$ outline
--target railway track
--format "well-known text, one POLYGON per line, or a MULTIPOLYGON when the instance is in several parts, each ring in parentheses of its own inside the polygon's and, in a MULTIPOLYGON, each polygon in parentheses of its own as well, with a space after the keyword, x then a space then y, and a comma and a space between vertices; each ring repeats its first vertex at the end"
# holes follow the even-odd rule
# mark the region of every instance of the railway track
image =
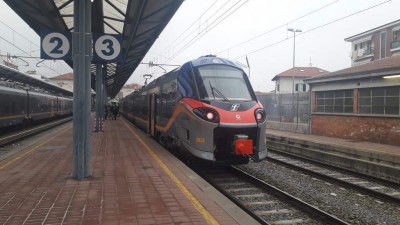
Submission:
POLYGON ((398 204, 400 205, 400 184, 395 182, 345 169, 326 164, 279 151, 270 148, 269 151, 268 160, 291 168, 295 170, 299 170, 307 174, 311 175, 329 182, 336 183, 343 186, 354 189, 369 196, 373 196, 387 202, 398 204))
POLYGON ((3 146, 19 140, 32 135, 36 134, 40 132, 51 128, 72 120, 72 117, 67 117, 69 118, 66 118, 51 122, 40 125, 26 129, 11 133, 12 134, 7 134, 0 136, 0 146, 3 146))
POLYGON ((0 161, 7 158, 20 151, 22 145, 23 146, 24 145, 24 141, 21 142, 21 140, 40 133, 47 130, 72 120, 72 117, 67 117, 69 118, 66 118, 32 127, 22 130, 21 130, 0 136, 0 161))
POLYGON ((271 185, 255 177, 236 167, 226 167, 224 168, 214 168, 205 170, 204 168, 199 169, 195 169, 205 179, 238 205, 262 224, 338 224, 349 224, 327 213, 271 185))

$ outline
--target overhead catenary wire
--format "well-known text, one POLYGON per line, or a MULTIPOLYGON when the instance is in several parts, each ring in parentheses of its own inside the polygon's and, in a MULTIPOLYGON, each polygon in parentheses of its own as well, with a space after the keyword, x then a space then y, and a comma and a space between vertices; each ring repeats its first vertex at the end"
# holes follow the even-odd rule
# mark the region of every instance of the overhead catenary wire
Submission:
MULTIPOLYGON (((216 54, 220 54, 221 53, 249 42, 255 39, 272 32, 282 27, 287 26, 288 23, 291 23, 306 17, 312 14, 330 6, 336 3, 341 0, 336 0, 334 1, 329 3, 323 6, 305 14, 301 16, 291 20, 285 23, 265 32, 260 34, 245 41, 239 43, 229 48, 222 51, 216 53, 216 54)), ((170 59, 174 58, 190 46, 196 41, 206 34, 208 32, 202 33, 202 35, 200 31, 198 35, 197 35, 182 48, 171 58, 168 59, 170 59), (200 38, 198 36, 201 34, 200 38)), ((218 23, 210 29, 208 30, 212 29, 222 21, 218 23)), ((200 19, 197 19, 193 24, 200 19)), ((215 3, 215 2, 211 5, 212 7, 215 3)), ((234 11, 228 15, 228 16, 232 14, 234 11)), ((180 34, 179 36, 176 40, 181 36, 180 34)), ((238 7, 235 11, 239 9, 238 7)), ((208 7, 207 12, 209 9, 208 7)), ((204 14, 205 13, 201 14, 204 15, 204 14)))
POLYGON ((246 3, 250 0, 247 0, 240 5, 236 8, 233 8, 242 0, 240 0, 237 2, 227 10, 224 12, 217 18, 209 24, 209 26, 214 25, 212 24, 216 23, 214 26, 210 27, 207 30, 207 27, 183 46, 182 48, 178 50, 172 58, 174 58, 189 47, 196 42, 201 38, 208 32, 212 30, 214 28, 231 15, 239 9, 246 3), (219 19, 231 10, 233 11, 231 12, 220 20, 219 19))
MULTIPOLYGON (((297 36, 297 37, 313 31, 331 24, 342 20, 347 18, 358 14, 374 8, 380 6, 389 2, 393 0, 388 0, 383 2, 382 2, 369 7, 363 9, 345 16, 339 18, 331 21, 327 23, 317 26, 308 30, 302 32, 295 36, 297 36)), ((290 38, 288 38, 282 39, 273 43, 260 48, 243 54, 243 55, 240 56, 235 58, 235 60, 242 58, 249 55, 260 51, 265 49, 276 45, 288 40, 292 38, 291 36, 290 38)))
MULTIPOLYGON (((236 2, 223 12, 221 13, 211 22, 203 29, 198 32, 191 40, 185 43, 183 47, 178 50, 172 57, 164 57, 168 59, 167 62, 171 61, 172 60, 189 47, 196 42, 208 32, 214 28, 231 15, 239 9, 246 3, 250 0, 245 1, 241 0, 236 1, 236 2), (244 2, 238 6, 237 5, 241 2, 244 2)), ((224 4, 220 7, 207 19, 204 21, 207 21, 227 5, 225 4, 224 4)), ((157 73, 159 69, 157 68, 153 70, 152 74, 157 73)), ((201 25, 205 24, 207 22, 203 22, 201 25)))
POLYGON ((287 24, 292 23, 296 21, 304 18, 310 15, 328 7, 340 1, 341 0, 336 0, 323 6, 307 13, 303 15, 289 21, 283 24, 277 26, 267 31, 257 35, 247 40, 241 42, 237 44, 226 49, 216 53, 217 54, 219 54, 230 50, 237 47, 254 40, 260 37, 270 33, 279 29, 283 27, 287 26, 287 24))
MULTIPOLYGON (((320 25, 305 31, 295 36, 303 35, 307 33, 311 32, 317 29, 327 26, 331 24, 347 18, 358 14, 371 9, 375 8, 379 6, 387 3, 391 1, 392 0, 388 0, 383 2, 382 2, 366 8, 347 15, 331 21, 327 23, 320 25)), ((293 38, 293 37, 287 38, 289 37, 287 37, 283 39, 267 45, 252 51, 247 52, 242 55, 239 56, 234 58, 232 58, 236 60, 268 48, 275 46, 283 42, 293 38)), ((277 28, 281 28, 282 27, 287 26, 287 24, 293 22, 311 15, 318 11, 319 11, 330 6, 339 1, 340 0, 336 0, 312 11, 306 14, 289 21, 277 27, 277 28)), ((266 34, 267 33, 272 32, 269 30, 248 40, 239 43, 229 48, 228 49, 236 47, 243 44, 251 41, 258 37, 266 34)), ((168 59, 171 60, 177 56, 172 57, 168 59)))
MULTIPOLYGON (((13 58, 18 58, 16 59, 23 58, 31 58, 35 60, 38 64, 40 61, 40 57, 38 57, 32 56, 32 51, 28 52, 20 47, 16 45, 15 46, 14 39, 12 42, 8 40, 5 38, 0 34, 0 39, 4 40, 7 43, 11 45, 15 48, 19 50, 23 53, 27 55, 28 56, 16 56, 13 58)), ((2 24, 20 37, 22 38, 30 44, 30 46, 36 46, 39 50, 40 48, 40 46, 31 41, 31 40, 15 30, 6 23, 1 20, 0 21, 1 25, 2 24)), ((50 66, 45 63, 41 63, 44 65, 41 67, 44 67, 53 71, 59 74, 59 71, 54 70, 50 64, 50 66)), ((68 70, 63 63, 57 62, 57 65, 61 65, 64 69, 64 70, 68 70)))
MULTIPOLYGON (((160 52, 164 52, 168 49, 174 44, 186 33, 193 27, 195 26, 196 22, 200 20, 206 13, 210 11, 210 10, 217 2, 217 0, 215 0, 196 20, 185 29, 184 30, 182 33, 177 36, 171 44, 170 44, 162 51, 160 52)), ((195 30, 191 32, 192 34, 195 30)))

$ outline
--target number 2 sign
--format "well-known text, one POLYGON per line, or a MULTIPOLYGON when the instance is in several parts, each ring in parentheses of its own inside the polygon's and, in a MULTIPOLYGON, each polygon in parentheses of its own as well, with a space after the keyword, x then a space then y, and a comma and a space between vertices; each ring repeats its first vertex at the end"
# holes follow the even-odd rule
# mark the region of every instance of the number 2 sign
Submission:
POLYGON ((41 35, 41 58, 44 59, 62 59, 67 60, 71 59, 71 43, 72 38, 71 33, 67 32, 63 33, 57 32, 42 32, 41 35))

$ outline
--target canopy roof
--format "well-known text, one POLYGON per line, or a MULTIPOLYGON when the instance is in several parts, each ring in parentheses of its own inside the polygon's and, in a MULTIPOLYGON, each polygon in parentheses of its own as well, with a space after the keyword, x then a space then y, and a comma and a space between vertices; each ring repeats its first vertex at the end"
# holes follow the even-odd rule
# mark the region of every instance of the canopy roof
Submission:
MULTIPOLYGON (((111 98, 115 97, 137 67, 184 0, 92 0, 92 32, 115 34, 119 34, 123 37, 122 44, 123 58, 120 62, 107 64, 106 69, 106 85, 107 93, 111 98)), ((38 35, 41 30, 49 30, 61 32, 73 31, 74 5, 74 0, 4 0, 38 35)), ((92 64, 92 87, 95 91, 95 65, 92 64)), ((66 62, 71 66, 73 66, 72 60, 66 62)))
POLYGON ((50 92, 68 97, 72 97, 72 92, 69 91, 57 86, 53 84, 30 76, 17 70, 4 66, 0 64, 0 81, 6 81, 10 80, 22 83, 23 84, 30 84, 31 87, 40 88, 41 88, 50 92))

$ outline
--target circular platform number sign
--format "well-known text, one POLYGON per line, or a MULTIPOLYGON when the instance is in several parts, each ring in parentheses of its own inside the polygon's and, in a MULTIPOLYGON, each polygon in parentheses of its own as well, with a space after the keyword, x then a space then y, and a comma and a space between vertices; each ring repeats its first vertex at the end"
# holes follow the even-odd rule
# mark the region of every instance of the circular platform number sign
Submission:
POLYGON ((111 61, 116 59, 119 55, 121 51, 121 46, 119 40, 113 36, 109 35, 101 35, 95 42, 94 46, 95 54, 102 60, 107 61, 111 61))
POLYGON ((70 43, 68 39, 64 34, 60 33, 48 33, 42 40, 42 47, 44 52, 47 56, 51 58, 58 59, 65 57, 69 52, 70 48, 70 43))

